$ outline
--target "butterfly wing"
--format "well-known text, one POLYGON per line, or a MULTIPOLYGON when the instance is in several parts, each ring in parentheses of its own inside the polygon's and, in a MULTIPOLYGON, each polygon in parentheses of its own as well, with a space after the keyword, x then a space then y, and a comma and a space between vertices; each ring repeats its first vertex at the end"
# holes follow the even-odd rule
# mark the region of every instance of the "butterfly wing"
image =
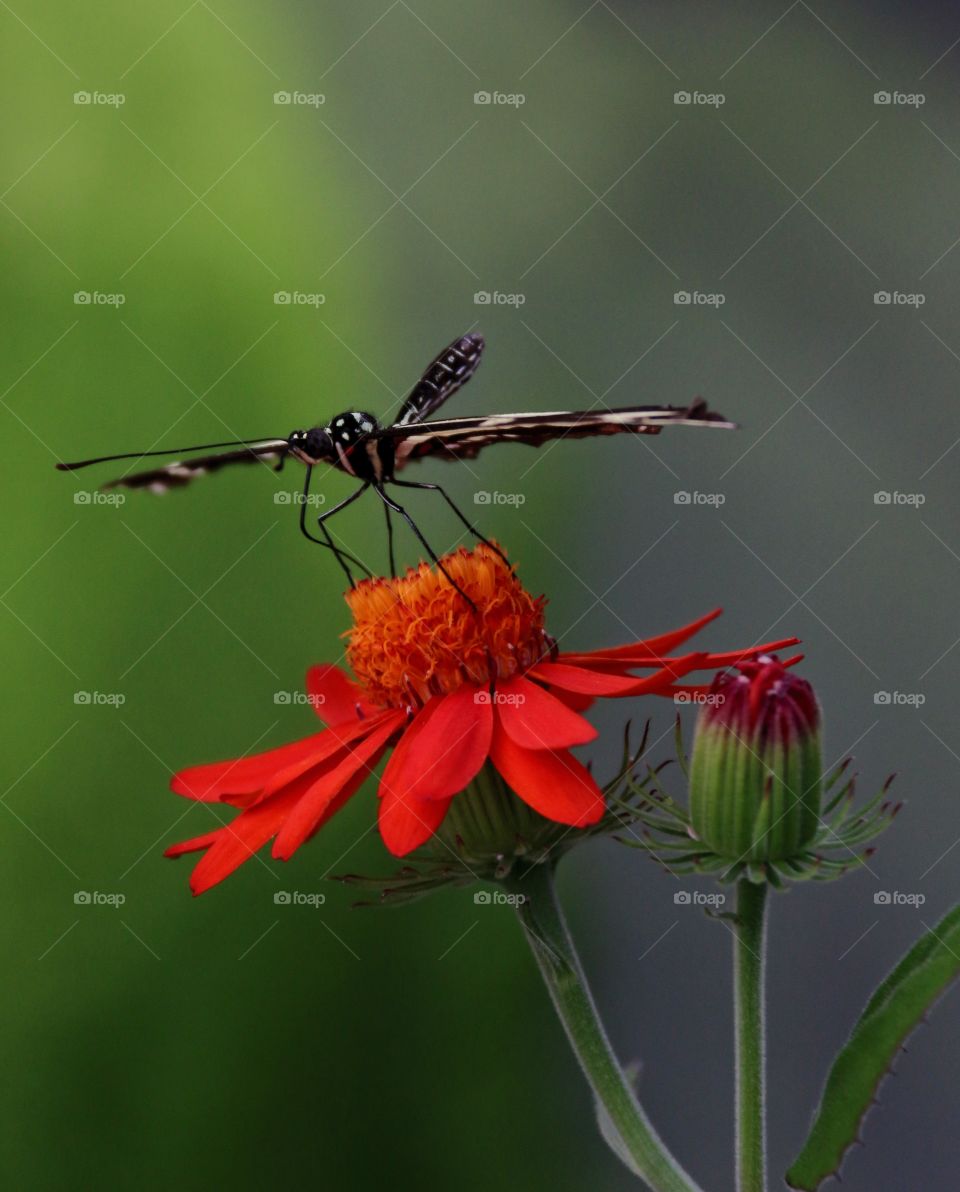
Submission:
POLYGON ((421 422, 437 409, 473 375, 479 365, 485 342, 479 334, 470 333, 452 342, 429 365, 403 404, 396 425, 402 426, 421 422))
POLYGON ((701 398, 687 407, 652 406, 572 412, 491 415, 486 417, 439 420, 418 424, 387 428, 380 434, 394 440, 395 466, 398 470, 408 462, 430 456, 459 460, 475 458, 483 448, 497 443, 512 442, 538 447, 551 440, 590 437, 623 433, 644 434, 659 434, 663 427, 672 425, 705 426, 734 429, 736 424, 725 421, 722 416, 710 410, 701 398))
POLYGON ((132 489, 147 488, 156 493, 163 493, 173 488, 182 487, 198 476, 214 473, 229 465, 240 463, 279 463, 287 456, 289 448, 285 439, 277 439, 249 445, 240 449, 176 461, 160 467, 145 471, 132 473, 102 485, 104 489, 123 487, 132 489))

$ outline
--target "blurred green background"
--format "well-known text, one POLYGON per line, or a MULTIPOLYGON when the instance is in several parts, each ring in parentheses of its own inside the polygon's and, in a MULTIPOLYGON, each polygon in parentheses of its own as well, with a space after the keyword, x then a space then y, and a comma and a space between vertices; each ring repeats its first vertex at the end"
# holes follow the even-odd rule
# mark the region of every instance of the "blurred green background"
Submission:
MULTIPOLYGON (((717 649, 797 632, 826 709, 828 759, 856 751, 866 794, 893 768, 909 806, 866 873, 775 900, 770 968, 771 1166, 782 1172, 800 1144, 829 1062, 877 980, 957 896, 959 735, 956 724, 960 323, 960 111, 956 14, 941 6, 704 4, 359 2, 348 5, 189 0, 143 5, 15 2, 0 9, 4 90, 0 381, 5 507, 0 616, 5 672, 0 940, 3 1182, 17 1188, 270 1186, 546 1190, 634 1186, 595 1135, 588 1096, 507 908, 475 906, 471 890, 444 894, 401 912, 357 912, 327 873, 390 871, 374 831, 370 788, 285 867, 264 856, 196 902, 187 894, 188 863, 162 860, 165 845, 210 828, 210 813, 166 792, 169 772, 186 764, 279 744, 314 729, 309 708, 282 702, 311 662, 338 659, 347 618, 334 565, 303 542, 283 497, 301 481, 295 470, 224 475, 162 500, 135 493, 121 506, 74 502, 108 474, 56 476, 55 458, 288 431, 353 406, 388 412, 437 349, 475 325, 489 340, 482 372, 454 401, 466 413, 710 398, 742 431, 490 451, 473 468, 422 467, 471 509, 477 492, 523 494, 524 504, 488 504, 481 524, 509 547, 529 588, 550 595, 550 627, 565 647, 592 648, 667 629, 720 603, 728 613, 708 634, 717 649), (322 909, 274 904, 278 890, 327 893, 322 909), (922 908, 876 905, 876 892, 923 892, 922 908), (122 907, 75 904, 78 890, 124 896, 122 907), (311 304, 275 304, 276 291, 324 296, 311 304), (78 692, 123 697, 123 703, 75 703, 78 692), (876 104, 878 90, 925 100, 876 104), (275 104, 276 91, 324 99, 275 104), (679 304, 677 291, 724 298, 679 304), (477 91, 524 100, 475 103, 477 91), (77 304, 76 292, 124 298, 77 304)), ((646 1107, 705 1188, 731 1189, 732 1080, 727 931, 674 900, 677 881, 612 842, 599 842, 564 863, 561 889, 619 1054, 642 1059, 646 1107)), ((843 1175, 851 1190, 955 1188, 959 1005, 954 997, 916 1037, 843 1175)), ((672 706, 600 707, 597 772, 611 770, 624 717, 650 715, 665 733, 672 706)), ((363 502, 337 524, 346 541, 384 567, 381 513, 363 502)), ((459 527, 425 494, 411 506, 438 548, 455 543, 459 527)), ((349 492, 345 478, 329 477, 327 499, 349 492)))

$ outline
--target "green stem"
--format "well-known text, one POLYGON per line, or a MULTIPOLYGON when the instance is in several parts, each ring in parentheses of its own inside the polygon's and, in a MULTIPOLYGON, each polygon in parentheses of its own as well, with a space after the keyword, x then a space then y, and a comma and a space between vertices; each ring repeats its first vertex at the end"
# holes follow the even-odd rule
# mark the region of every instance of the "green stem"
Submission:
POLYGON ((576 952, 556 897, 551 863, 544 862, 518 872, 505 884, 520 899, 516 910, 573 1050, 593 1091, 614 1126, 636 1173, 656 1192, 696 1192, 696 1187, 660 1140, 636 1098, 612 1050, 585 981, 576 952))
POLYGON ((735 1009, 737 1077, 737 1184, 739 1192, 764 1192, 765 1184, 765 1008, 764 999, 766 883, 756 884, 742 878, 738 883, 735 942, 735 1009))

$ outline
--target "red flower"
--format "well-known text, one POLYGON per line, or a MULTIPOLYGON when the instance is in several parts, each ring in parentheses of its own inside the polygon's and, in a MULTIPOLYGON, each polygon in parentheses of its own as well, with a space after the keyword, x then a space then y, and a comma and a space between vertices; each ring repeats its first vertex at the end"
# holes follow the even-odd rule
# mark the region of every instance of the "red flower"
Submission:
POLYGON ((171 782, 174 792, 200 801, 228 803, 241 812, 228 825, 167 849, 168 857, 204 850, 190 884, 196 895, 222 880, 272 838, 274 857, 286 860, 346 803, 388 750, 392 750, 379 784, 379 830, 390 852, 402 857, 426 842, 442 823, 452 799, 464 791, 488 759, 516 795, 547 820, 580 828, 598 822, 604 811, 604 797, 593 777, 568 750, 593 740, 597 730, 580 714, 596 698, 674 693, 679 678, 693 671, 725 667, 793 642, 774 642, 723 654, 670 653, 718 615, 719 609, 676 631, 620 647, 588 653, 559 653, 543 627, 544 598, 533 599, 497 553, 482 545, 472 552, 462 549, 444 558, 445 566, 477 606, 475 614, 442 575, 423 564, 400 579, 367 580, 345 596, 355 618, 346 655, 357 681, 332 664, 309 669, 306 690, 327 728, 303 740, 258 755, 180 771, 171 782))

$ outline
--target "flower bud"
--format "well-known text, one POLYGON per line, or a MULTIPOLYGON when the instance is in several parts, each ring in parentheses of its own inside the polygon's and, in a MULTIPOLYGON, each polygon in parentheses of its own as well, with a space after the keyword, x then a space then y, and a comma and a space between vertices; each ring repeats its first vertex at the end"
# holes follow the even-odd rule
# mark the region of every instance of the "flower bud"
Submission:
POLYGON ((788 670, 773 656, 764 656, 717 675, 698 719, 690 775, 690 811, 694 832, 714 853, 733 862, 766 862, 798 857, 818 831, 822 784, 819 707, 811 685, 788 670))

